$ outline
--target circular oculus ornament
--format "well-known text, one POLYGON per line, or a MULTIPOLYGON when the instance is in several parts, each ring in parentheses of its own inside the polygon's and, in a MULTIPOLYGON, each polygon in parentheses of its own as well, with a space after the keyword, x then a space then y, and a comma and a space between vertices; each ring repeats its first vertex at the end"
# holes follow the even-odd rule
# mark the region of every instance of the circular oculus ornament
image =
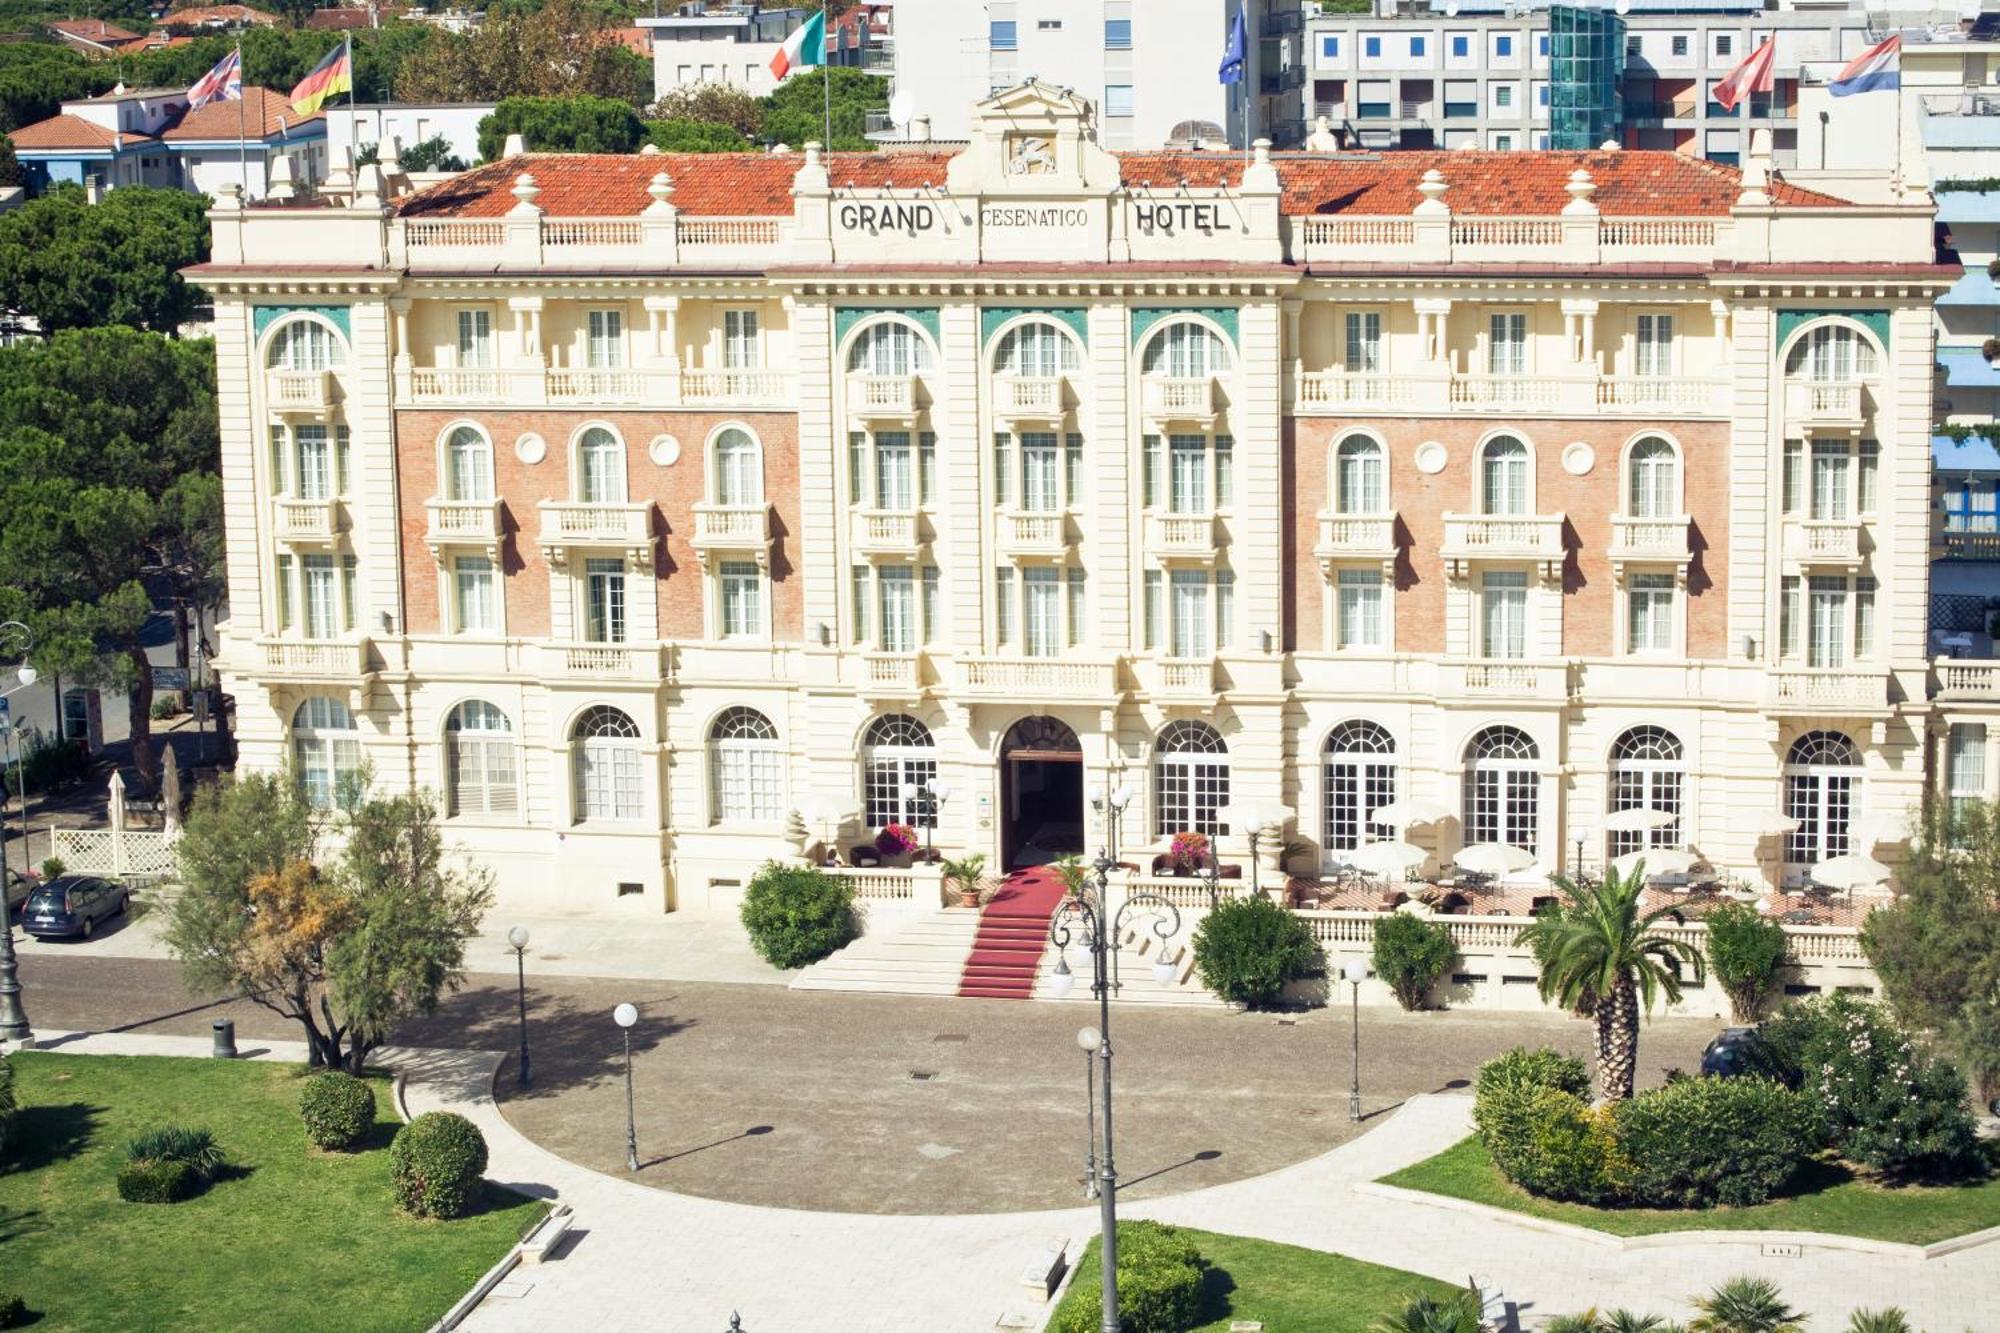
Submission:
POLYGON ((543 461, 547 454, 546 442, 540 435, 533 433, 526 433, 517 438, 515 449, 516 455, 521 463, 532 466, 543 461))
POLYGON ((1428 441, 1419 445, 1414 453, 1414 464, 1420 472, 1427 475, 1435 475, 1443 471, 1448 461, 1448 451, 1441 442, 1428 441))
POLYGON ((648 446, 648 456, 654 464, 661 467, 668 467, 677 462, 681 452, 681 447, 677 438, 671 435, 661 435, 654 438, 648 446))
POLYGON ((1578 441, 1565 446, 1561 454, 1561 464, 1569 475, 1581 477, 1591 472, 1595 463, 1595 452, 1593 447, 1586 442, 1578 441))

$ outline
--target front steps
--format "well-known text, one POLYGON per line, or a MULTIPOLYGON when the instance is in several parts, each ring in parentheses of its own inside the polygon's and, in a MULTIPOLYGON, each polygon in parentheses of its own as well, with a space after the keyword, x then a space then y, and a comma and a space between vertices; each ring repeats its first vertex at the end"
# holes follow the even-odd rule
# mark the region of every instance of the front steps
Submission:
POLYGON ((1044 866, 1012 873, 982 910, 979 927, 964 966, 958 994, 968 998, 1023 1000, 1032 998, 1048 942, 1049 920, 1064 894, 1060 878, 1044 866))
POLYGON ((819 962, 802 969, 789 984, 792 989, 946 996, 955 996, 981 920, 977 910, 944 909, 877 933, 871 932, 819 962))

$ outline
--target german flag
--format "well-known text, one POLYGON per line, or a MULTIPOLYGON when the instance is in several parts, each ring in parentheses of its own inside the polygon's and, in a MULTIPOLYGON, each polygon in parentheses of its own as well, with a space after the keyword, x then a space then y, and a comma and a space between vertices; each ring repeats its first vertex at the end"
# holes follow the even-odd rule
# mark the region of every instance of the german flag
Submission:
POLYGON ((303 117, 315 113, 327 99, 342 92, 351 92, 353 88, 353 66, 350 40, 334 48, 291 92, 290 100, 295 110, 303 117))

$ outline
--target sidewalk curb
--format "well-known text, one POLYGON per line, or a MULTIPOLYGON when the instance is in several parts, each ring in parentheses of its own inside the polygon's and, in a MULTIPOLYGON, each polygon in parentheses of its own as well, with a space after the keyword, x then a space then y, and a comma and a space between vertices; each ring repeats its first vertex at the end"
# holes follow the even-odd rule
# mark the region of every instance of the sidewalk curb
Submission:
POLYGON ((1357 1183, 1352 1189, 1358 1194, 1476 1216, 1495 1223, 1625 1252, 1707 1245, 1750 1247, 1787 1246, 1874 1255, 1920 1263, 2000 1242, 2000 1226, 1923 1245, 1808 1231, 1695 1229, 1626 1237, 1448 1196, 1372 1182, 1357 1183))

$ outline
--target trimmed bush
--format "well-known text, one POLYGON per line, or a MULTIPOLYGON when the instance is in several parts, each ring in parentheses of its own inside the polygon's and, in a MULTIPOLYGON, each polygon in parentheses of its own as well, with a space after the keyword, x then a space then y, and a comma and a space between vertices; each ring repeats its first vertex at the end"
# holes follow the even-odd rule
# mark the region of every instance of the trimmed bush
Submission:
POLYGON ((1206 915, 1194 933, 1192 944, 1197 971, 1204 985, 1226 1001, 1256 1008, 1277 1003, 1286 985, 1307 976, 1321 964, 1321 952, 1304 920, 1261 895, 1224 901, 1206 915))
POLYGON ((1930 1180, 1950 1180, 1983 1174, 1986 1169, 1964 1079, 1956 1067, 1920 1046, 1885 1007, 1850 995, 1836 994, 1797 1002, 1765 1024, 1763 1047, 1776 1075, 1803 1094, 1816 1139, 1846 1158, 1893 1176, 1930 1180))
POLYGON ((1459 956, 1447 926, 1443 922, 1426 920, 1400 911, 1386 915, 1376 923, 1373 948, 1373 968, 1406 1011, 1423 1008, 1431 987, 1449 971, 1459 956))
MULTIPOLYGON (((1193 1326, 1199 1316, 1203 1271, 1209 1266, 1192 1240, 1175 1227, 1148 1221, 1119 1223, 1117 1267, 1119 1316, 1127 1333, 1182 1333, 1193 1326)), ((1102 1290, 1100 1266, 1095 1262, 1075 1276, 1072 1295, 1049 1326, 1049 1333, 1096 1333, 1102 1324, 1102 1290)))
POLYGON ((1787 942, 1782 925, 1742 903, 1725 902, 1703 916, 1706 933, 1706 951, 1712 973, 1730 1000, 1733 1017, 1737 1023, 1754 1023, 1779 985, 1780 972, 1786 960, 1787 942))
POLYGON ((313 1075, 305 1081, 300 1094, 300 1112, 308 1139, 317 1148, 333 1151, 349 1150, 364 1141, 374 1126, 376 1114, 376 1102, 372 1089, 362 1080, 344 1072, 331 1071, 313 1075))
POLYGON ((23 1298, 14 1292, 0 1291, 0 1330, 25 1326, 29 1321, 29 1310, 23 1298))
POLYGON ((1591 1089, 1589 1067, 1583 1059, 1564 1054, 1548 1047, 1532 1048, 1516 1047, 1482 1064, 1476 1074, 1475 1099, 1506 1086, 1529 1085, 1554 1088, 1580 1098, 1588 1097, 1591 1089))
POLYGON ((117 1191, 124 1201, 137 1203, 174 1203, 190 1197, 199 1187, 200 1177, 188 1162, 176 1160, 147 1159, 126 1162, 119 1170, 116 1180, 117 1191))
POLYGON ((467 1118, 451 1112, 434 1111, 420 1115, 400 1128, 390 1146, 392 1179, 400 1205, 416 1217, 451 1218, 464 1215, 471 1207, 487 1162, 487 1147, 479 1130, 467 1118))
POLYGON ((128 1162, 176 1162, 186 1164, 194 1175, 196 1183, 206 1183, 216 1175, 226 1162, 226 1156, 208 1129, 170 1125, 146 1132, 128 1143, 126 1153, 128 1162))
POLYGON ((1807 1116, 1796 1093, 1761 1077, 1680 1079, 1617 1104, 1614 1114, 1617 1147, 1624 1165, 1623 1193, 1627 1202, 1646 1207, 1703 1208, 1718 1204, 1739 1207, 1766 1202, 1799 1166, 1807 1116))
POLYGON ((739 915, 756 951, 776 968, 801 968, 823 958, 852 941, 858 933, 853 910, 852 885, 815 867, 784 866, 774 862, 761 866, 748 885, 739 915))

